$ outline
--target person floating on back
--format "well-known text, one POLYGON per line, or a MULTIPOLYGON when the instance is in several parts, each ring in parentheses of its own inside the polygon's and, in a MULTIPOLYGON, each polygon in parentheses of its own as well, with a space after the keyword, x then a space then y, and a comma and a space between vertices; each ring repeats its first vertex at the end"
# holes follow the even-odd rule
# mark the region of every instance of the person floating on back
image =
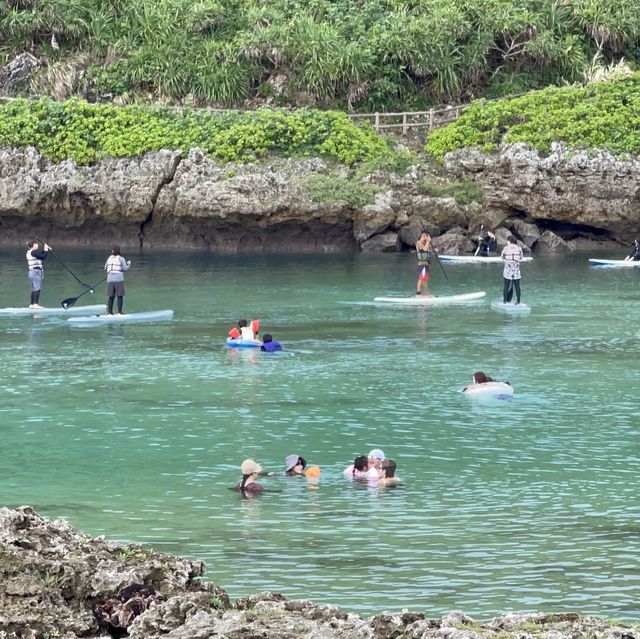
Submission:
POLYGON ((629 254, 625 257, 625 261, 640 261, 640 241, 636 238, 629 254))
POLYGON ((262 351, 271 352, 282 351, 283 349, 281 345, 278 341, 274 341, 271 334, 264 334, 263 343, 260 349, 262 351))
POLYGON ((521 292, 520 281, 521 277, 520 264, 523 258, 523 251, 517 244, 516 238, 511 234, 507 239, 508 243, 504 248, 500 256, 504 262, 503 277, 503 303, 506 304, 511 301, 513 294, 513 290, 515 287, 516 297, 516 304, 520 304, 521 298, 521 292))
POLYGON ((27 248, 26 257, 28 265, 28 277, 31 287, 31 292, 29 308, 45 308, 39 304, 41 285, 43 277, 43 261, 48 257, 48 252, 52 250, 48 244, 44 243, 43 249, 40 249, 40 244, 36 241, 31 239, 27 243, 27 248))
POLYGON ((118 315, 122 315, 123 311, 123 301, 125 293, 124 278, 124 272, 129 270, 132 261, 126 261, 121 255, 121 250, 119 245, 112 246, 112 253, 108 258, 105 264, 104 269, 107 274, 107 285, 108 303, 107 314, 113 315, 113 305, 115 297, 117 296, 117 309, 118 315))
POLYGON ((417 270, 418 276, 416 291, 416 295, 422 295, 429 296, 428 284, 430 271, 430 264, 432 256, 432 240, 430 234, 423 230, 416 244, 416 254, 418 262, 417 270))

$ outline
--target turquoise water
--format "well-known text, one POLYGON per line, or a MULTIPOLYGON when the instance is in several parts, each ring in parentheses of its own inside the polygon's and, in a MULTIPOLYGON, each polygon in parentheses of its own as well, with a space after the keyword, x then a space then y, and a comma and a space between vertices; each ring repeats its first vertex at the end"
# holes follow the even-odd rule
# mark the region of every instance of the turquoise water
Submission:
MULTIPOLYGON (((638 391, 639 383, 640 269, 589 268, 585 255, 538 259, 523 267, 523 300, 534 307, 528 316, 512 317, 491 310, 489 304, 501 291, 501 265, 446 265, 448 282, 436 266, 430 288, 439 294, 487 290, 486 299, 464 305, 429 308, 376 306, 370 303, 375 295, 411 294, 415 283, 413 257, 405 255, 218 257, 196 252, 128 253, 134 264, 127 278, 126 311, 174 308, 174 322, 111 327, 73 328, 58 318, 0 318, 2 377, 0 484, 3 505, 31 504, 43 515, 65 518, 88 533, 206 560, 209 578, 235 596, 266 589, 337 605, 362 614, 409 608, 437 615, 456 608, 481 618, 509 610, 572 610, 624 620, 640 616, 640 532, 638 391), (228 489, 239 480, 239 462, 250 456, 269 470, 282 470, 285 455, 296 452, 323 469, 320 482, 267 478, 262 483, 273 492, 248 501, 228 489), (340 472, 356 455, 365 453, 378 446, 397 462, 401 486, 385 489, 347 483, 340 472), (287 348, 281 355, 225 349, 226 330, 240 317, 255 318, 287 348), (457 392, 477 369, 514 384, 513 401, 476 402, 457 392)), ((22 249, 1 249, 0 307, 24 305, 29 296, 22 249)), ((83 290, 55 261, 49 260, 41 302, 51 306, 83 290)), ((106 254, 68 249, 59 254, 84 282, 97 283, 106 254)), ((104 283, 94 296, 85 295, 77 304, 103 302, 104 283)))

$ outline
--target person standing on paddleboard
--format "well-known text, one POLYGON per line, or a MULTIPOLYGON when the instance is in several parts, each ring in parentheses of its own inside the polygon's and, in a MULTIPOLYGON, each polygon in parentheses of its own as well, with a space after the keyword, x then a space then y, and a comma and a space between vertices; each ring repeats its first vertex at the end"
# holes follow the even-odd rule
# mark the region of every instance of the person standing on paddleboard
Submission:
POLYGON ((43 277, 43 263, 52 249, 48 244, 44 243, 42 251, 38 242, 32 239, 27 242, 28 249, 26 253, 26 257, 28 265, 28 276, 31 287, 31 294, 29 308, 45 308, 39 304, 39 300, 41 289, 41 285, 43 277))
POLYGON ((431 244, 432 240, 430 234, 423 230, 419 239, 416 243, 416 253, 418 261, 418 277, 416 289, 416 295, 419 296, 423 294, 429 297, 428 284, 430 271, 431 253, 432 249, 431 244))
POLYGON ((515 288, 516 296, 516 304, 520 304, 521 298, 521 292, 520 281, 521 277, 520 264, 523 258, 523 251, 517 244, 516 238, 511 234, 507 239, 508 243, 502 251, 501 258, 504 262, 503 277, 503 303, 505 304, 511 300, 513 293, 513 288, 515 288))
POLYGON ((112 253, 107 260, 105 264, 104 269, 107 274, 107 283, 108 303, 107 314, 113 315, 113 305, 115 297, 117 296, 117 307, 118 315, 123 315, 123 299, 125 294, 124 279, 124 272, 130 269, 131 261, 126 261, 121 255, 121 250, 119 245, 112 246, 112 253))

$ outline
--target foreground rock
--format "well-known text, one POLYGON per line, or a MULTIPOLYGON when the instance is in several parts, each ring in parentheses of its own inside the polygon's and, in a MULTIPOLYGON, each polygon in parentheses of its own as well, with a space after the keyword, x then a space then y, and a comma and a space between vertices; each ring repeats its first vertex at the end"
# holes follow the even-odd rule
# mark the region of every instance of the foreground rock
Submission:
POLYGON ((593 617, 582 617, 574 613, 552 614, 506 614, 485 623, 477 622, 458 611, 437 619, 430 619, 425 614, 406 612, 378 615, 365 619, 332 606, 320 606, 304 601, 295 601, 273 593, 264 593, 240 598, 231 604, 224 590, 200 579, 204 573, 204 563, 169 556, 136 546, 111 543, 101 538, 94 539, 76 531, 66 521, 52 521, 38 516, 29 506, 14 510, 0 507, 0 639, 34 639, 44 637, 86 638, 109 637, 192 639, 215 637, 230 639, 358 639, 568 639, 640 639, 638 625, 612 624, 593 617))

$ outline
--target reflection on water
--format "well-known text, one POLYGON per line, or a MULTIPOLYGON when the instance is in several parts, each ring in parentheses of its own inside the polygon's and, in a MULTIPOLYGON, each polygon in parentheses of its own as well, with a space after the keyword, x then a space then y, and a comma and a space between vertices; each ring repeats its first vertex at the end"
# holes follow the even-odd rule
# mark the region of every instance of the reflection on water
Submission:
MULTIPOLYGON (((430 286, 436 294, 487 290, 484 302, 456 307, 402 308, 364 304, 377 295, 411 293, 414 272, 410 256, 254 256, 218 258, 200 253, 138 254, 127 280, 127 308, 134 311, 174 307, 175 321, 159 325, 101 326, 82 331, 69 330, 61 318, 3 318, 1 352, 4 370, 0 416, 3 450, 0 483, 5 505, 31 504, 50 517, 64 516, 85 531, 206 560, 209 578, 236 596, 264 589, 340 605, 363 614, 409 607, 436 615, 456 608, 481 617, 508 610, 571 610, 617 618, 637 618, 640 584, 637 569, 640 453, 635 392, 640 374, 629 355, 637 352, 640 301, 638 273, 592 272, 583 257, 537 260, 523 268, 523 300, 532 305, 531 315, 512 317, 490 310, 489 303, 502 287, 500 266, 447 268, 448 282, 435 272, 430 286), (259 480, 271 492, 250 501, 229 490, 239 479, 239 462, 251 456, 270 471, 282 471, 285 455, 297 453, 323 469, 317 482, 273 476, 259 480), (344 481, 342 468, 375 446, 397 462, 401 485, 387 489, 344 481), (283 354, 225 347, 226 330, 242 316, 260 317, 262 330, 285 344, 283 354), (475 369, 512 382, 516 394, 511 401, 474 402, 459 392, 475 369)), ((16 305, 14 294, 25 286, 21 256, 5 251, 6 273, 0 284, 0 306, 16 305)), ((68 275, 51 267, 47 274, 44 302, 51 305, 76 292, 68 275)), ((93 263, 99 276, 105 256, 69 250, 64 262, 89 278, 93 263)))

